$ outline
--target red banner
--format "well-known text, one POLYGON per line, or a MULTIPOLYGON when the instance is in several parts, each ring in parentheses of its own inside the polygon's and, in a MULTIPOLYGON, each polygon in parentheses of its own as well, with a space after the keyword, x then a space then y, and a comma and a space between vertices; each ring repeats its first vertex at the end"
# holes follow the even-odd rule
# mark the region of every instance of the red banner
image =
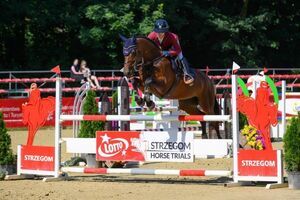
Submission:
POLYGON ((144 161, 145 159, 143 153, 138 149, 139 145, 140 137, 140 132, 134 131, 97 131, 96 138, 96 160, 103 161, 103 160, 118 161, 144 161))
POLYGON ((51 171, 54 171, 54 165, 55 159, 54 147, 42 146, 22 146, 21 153, 21 160, 22 166, 21 164, 21 169, 32 170, 51 171))
MULTIPOLYGON (((22 119, 23 116, 22 111, 22 104, 26 102, 28 102, 28 98, 18 98, 16 99, 0 99, 0 110, 3 114, 4 120, 6 124, 6 127, 10 128, 13 127, 25 127, 27 126, 23 124, 22 119)), ((62 113, 67 114, 72 114, 73 112, 73 107, 74 97, 66 97, 62 98, 62 113)), ((54 126, 55 124, 54 113, 50 114, 44 126, 54 126)), ((73 121, 67 121, 63 122, 63 126, 71 125, 73 121)))
POLYGON ((277 158, 277 154, 276 150, 268 151, 264 150, 258 151, 260 150, 239 150, 238 154, 238 158, 239 176, 277 176, 277 167, 278 163, 277 158))

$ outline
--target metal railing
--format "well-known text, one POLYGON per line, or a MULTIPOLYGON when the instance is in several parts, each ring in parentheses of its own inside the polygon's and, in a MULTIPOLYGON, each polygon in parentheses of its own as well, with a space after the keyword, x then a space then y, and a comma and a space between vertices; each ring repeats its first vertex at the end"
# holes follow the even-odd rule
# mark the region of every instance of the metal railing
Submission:
MULTIPOLYGON (((0 79, 10 79, 14 80, 22 78, 50 78, 54 74, 49 70, 30 70, 28 71, 0 71, 0 79)), ((14 81, 16 82, 11 81, 6 83, 0 82, 0 89, 4 89, 8 91, 9 96, 14 94, 22 96, 28 92, 25 90, 29 88, 30 83, 26 83, 21 81, 14 81)), ((267 75, 286 74, 300 74, 300 68, 269 68, 267 75)), ((122 76, 122 72, 118 70, 91 70, 92 74, 98 77, 118 77, 122 76)), ((231 69, 222 68, 216 69, 209 69, 207 72, 207 69, 196 69, 210 75, 230 75, 231 69)), ((239 74, 244 75, 252 75, 259 74, 264 68, 239 68, 239 74)), ((101 82, 101 86, 109 87, 112 88, 116 88, 117 84, 117 80, 112 81, 106 81, 101 82)), ((38 86, 45 87, 54 88, 54 84, 52 83, 45 82, 38 86)), ((62 70, 62 77, 70 78, 70 70, 62 70)), ((220 79, 215 81, 216 86, 226 82, 228 84, 228 80, 224 79, 220 79)), ((74 87, 74 84, 78 87, 80 85, 74 83, 65 82, 65 87, 74 87)), ((300 78, 289 79, 289 84, 294 84, 298 82, 300 78)))

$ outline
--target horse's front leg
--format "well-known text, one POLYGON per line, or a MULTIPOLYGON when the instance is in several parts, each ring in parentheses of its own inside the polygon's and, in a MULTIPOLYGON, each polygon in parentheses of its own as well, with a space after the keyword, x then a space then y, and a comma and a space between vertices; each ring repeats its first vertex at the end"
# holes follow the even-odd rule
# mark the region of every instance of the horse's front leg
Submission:
POLYGON ((135 97, 134 97, 137 104, 141 107, 143 107, 145 104, 145 102, 143 98, 139 96, 138 88, 140 84, 140 79, 134 78, 133 77, 132 82, 133 89, 136 93, 135 97))
POLYGON ((145 82, 144 95, 144 99, 146 102, 147 107, 151 110, 153 110, 155 107, 155 103, 151 100, 150 96, 151 98, 150 86, 153 81, 152 78, 148 78, 148 80, 147 78, 145 82))

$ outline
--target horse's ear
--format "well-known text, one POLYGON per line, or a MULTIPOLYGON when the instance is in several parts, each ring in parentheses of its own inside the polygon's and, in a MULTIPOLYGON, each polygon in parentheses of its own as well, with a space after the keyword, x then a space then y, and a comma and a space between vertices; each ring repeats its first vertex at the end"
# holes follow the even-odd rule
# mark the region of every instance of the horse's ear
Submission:
POLYGON ((126 43, 127 39, 124 35, 120 34, 119 33, 120 40, 121 38, 124 43, 125 41, 126 43))

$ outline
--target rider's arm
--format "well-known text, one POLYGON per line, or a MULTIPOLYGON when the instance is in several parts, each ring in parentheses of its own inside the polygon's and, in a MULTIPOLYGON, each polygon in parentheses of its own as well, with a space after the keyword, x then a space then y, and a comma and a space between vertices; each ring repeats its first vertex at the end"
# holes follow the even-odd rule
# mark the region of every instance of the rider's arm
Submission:
POLYGON ((175 57, 179 55, 182 51, 177 35, 171 33, 169 37, 170 40, 172 44, 172 48, 169 50, 169 54, 173 57, 175 57))
POLYGON ((154 41, 156 38, 157 37, 155 32, 152 32, 148 34, 150 35, 146 36, 150 39, 154 41))

